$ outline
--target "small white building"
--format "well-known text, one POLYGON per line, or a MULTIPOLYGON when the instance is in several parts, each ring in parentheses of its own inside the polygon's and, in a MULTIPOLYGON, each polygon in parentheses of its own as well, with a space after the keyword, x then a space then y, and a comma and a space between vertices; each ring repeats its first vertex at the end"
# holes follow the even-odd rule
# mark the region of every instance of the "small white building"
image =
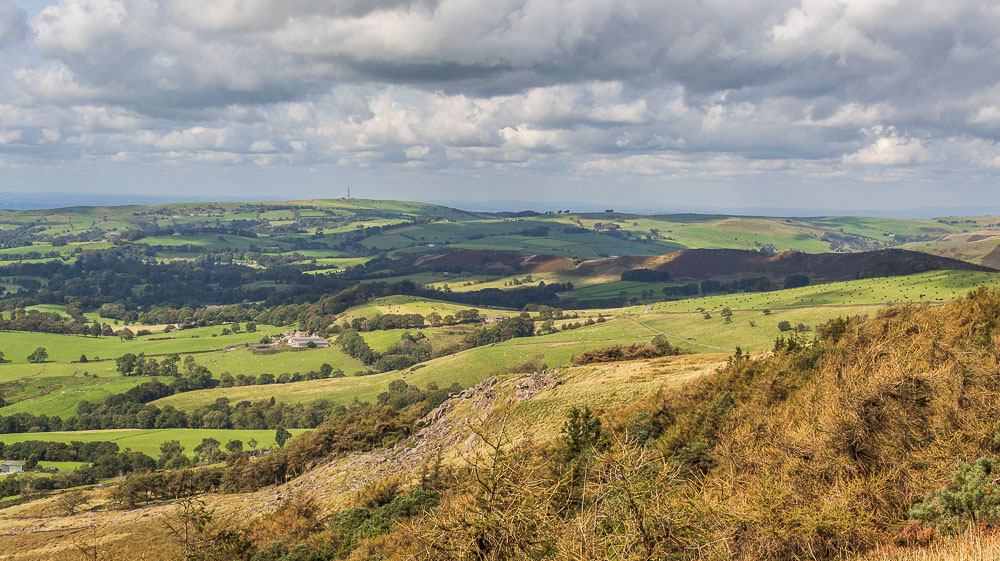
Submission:
POLYGON ((0 464, 0 473, 15 473, 22 472, 26 461, 8 460, 0 464))

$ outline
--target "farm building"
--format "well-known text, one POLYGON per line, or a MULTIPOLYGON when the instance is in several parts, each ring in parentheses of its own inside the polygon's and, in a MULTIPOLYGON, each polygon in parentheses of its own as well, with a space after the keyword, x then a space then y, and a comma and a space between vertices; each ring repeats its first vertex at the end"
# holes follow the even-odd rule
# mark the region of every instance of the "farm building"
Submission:
POLYGON ((329 342, 324 338, 314 335, 309 336, 303 336, 289 337, 285 339, 286 344, 292 347, 299 348, 309 347, 311 342, 316 348, 325 348, 330 346, 329 342))
POLYGON ((0 473, 13 473, 22 472, 26 461, 7 460, 0 464, 0 473))

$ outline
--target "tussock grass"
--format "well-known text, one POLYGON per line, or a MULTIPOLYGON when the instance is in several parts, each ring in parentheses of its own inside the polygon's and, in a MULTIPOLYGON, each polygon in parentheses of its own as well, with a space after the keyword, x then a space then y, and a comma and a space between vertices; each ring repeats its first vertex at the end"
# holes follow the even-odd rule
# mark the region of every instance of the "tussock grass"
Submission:
POLYGON ((938 540, 926 547, 916 549, 893 546, 882 547, 866 555, 856 558, 857 561, 991 561, 1000 560, 1000 536, 995 532, 974 532, 967 535, 938 540))

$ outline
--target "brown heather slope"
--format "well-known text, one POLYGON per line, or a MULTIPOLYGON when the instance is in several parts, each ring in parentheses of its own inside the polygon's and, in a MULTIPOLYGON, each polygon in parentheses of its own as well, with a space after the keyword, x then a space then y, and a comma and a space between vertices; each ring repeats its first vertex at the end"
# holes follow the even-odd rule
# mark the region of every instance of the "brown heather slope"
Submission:
POLYGON ((958 460, 970 461, 1000 451, 993 429, 1000 415, 1000 370, 1000 290, 977 289, 964 298, 936 308, 909 305, 889 308, 868 320, 854 320, 819 330, 817 343, 800 349, 783 349, 764 359, 736 361, 716 375, 695 381, 686 391, 665 395, 662 403, 654 407, 660 449, 669 454, 701 441, 707 443, 712 463, 697 487, 702 494, 713 495, 713 538, 724 540, 734 559, 808 559, 846 556, 893 541, 907 522, 909 509, 927 493, 949 485, 958 460))
POLYGON ((439 253, 404 256, 417 268, 452 270, 470 270, 487 267, 521 273, 558 272, 571 277, 617 277, 629 270, 642 268, 669 272, 678 281, 703 280, 729 280, 753 277, 767 277, 777 282, 792 274, 804 274, 817 281, 838 281, 872 277, 904 275, 935 270, 996 271, 991 265, 1000 265, 1000 259, 984 259, 981 265, 946 256, 901 249, 891 249, 853 253, 826 253, 814 254, 791 251, 774 254, 734 249, 689 249, 658 256, 624 256, 589 260, 578 262, 568 258, 542 254, 526 255, 514 251, 459 249, 439 253))
POLYGON ((995 271, 996 269, 963 261, 910 250, 894 249, 855 253, 831 253, 813 254, 789 251, 771 255, 754 251, 730 249, 691 249, 655 257, 621 257, 586 261, 565 274, 581 276, 619 275, 626 270, 644 268, 669 272, 675 280, 734 279, 753 277, 767 277, 777 281, 793 274, 806 274, 813 280, 838 281, 883 276, 904 275, 935 270, 995 271))

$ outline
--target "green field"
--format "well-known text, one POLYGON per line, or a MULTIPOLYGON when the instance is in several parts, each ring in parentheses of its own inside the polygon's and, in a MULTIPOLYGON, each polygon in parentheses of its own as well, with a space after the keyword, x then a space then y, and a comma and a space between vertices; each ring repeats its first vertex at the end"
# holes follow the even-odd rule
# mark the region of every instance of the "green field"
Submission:
POLYGON ((197 234, 183 234, 185 235, 161 236, 146 237, 140 240, 142 244, 153 246, 162 246, 166 248, 174 248, 187 245, 196 247, 195 253, 203 251, 218 251, 230 249, 239 250, 247 250, 252 246, 266 248, 275 252, 285 251, 288 245, 264 238, 248 238, 231 235, 197 234))
MULTIPOLYGON (((121 393, 135 386, 150 381, 145 377, 121 377, 114 373, 105 373, 98 376, 83 377, 81 370, 73 375, 40 375, 23 377, 2 383, 4 398, 9 405, 0 409, 0 414, 7 415, 22 412, 36 414, 42 413, 63 418, 73 417, 76 413, 77 405, 81 400, 99 404, 109 395, 121 393)), ((160 382, 169 383, 172 379, 160 377, 160 382)))
POLYGON ((509 314, 510 310, 500 310, 426 299, 418 297, 402 295, 374 299, 367 303, 351 308, 337 319, 349 321, 354 318, 361 317, 371 317, 382 314, 420 314, 425 316, 435 312, 442 316, 452 315, 458 311, 474 308, 486 315, 504 315, 509 314))
MULTIPOLYGON (((268 448, 276 446, 274 430, 230 430, 208 429, 123 429, 117 430, 80 431, 12 434, 0 434, 0 441, 7 444, 32 440, 69 443, 75 441, 85 442, 98 441, 111 441, 117 443, 122 451, 127 449, 144 453, 154 458, 160 456, 159 445, 167 440, 178 440, 185 449, 187 456, 193 456, 193 448, 201 443, 203 438, 213 438, 224 444, 233 438, 244 441, 244 447, 248 449, 247 442, 252 438, 258 442, 258 448, 268 448)), ((297 435, 308 431, 304 429, 289 429, 290 434, 297 435)))
POLYGON ((41 461, 37 463, 39 468, 47 468, 52 467, 56 468, 61 472, 72 471, 79 467, 89 465, 85 462, 55 461, 41 461))
POLYGON ((884 305, 905 302, 923 302, 938 303, 964 296, 969 290, 978 286, 1000 286, 1000 273, 956 271, 933 271, 907 276, 878 278, 813 285, 794 289, 766 292, 711 296, 651 304, 647 307, 631 308, 630 313, 639 313, 643 311, 694 311, 701 308, 713 310, 729 307, 733 309, 752 309, 818 306, 852 306, 876 304, 884 305))
POLYGON ((4 358, 8 363, 0 365, 0 379, 4 378, 3 369, 10 364, 26 364, 28 355, 39 347, 46 348, 51 362, 69 362, 79 360, 84 353, 91 360, 116 358, 127 353, 144 353, 148 356, 198 352, 222 349, 228 346, 257 342, 266 334, 275 334, 280 332, 278 328, 264 327, 257 333, 245 332, 221 335, 224 325, 175 331, 167 335, 168 339, 155 341, 150 338, 165 337, 159 334, 124 341, 115 336, 99 337, 42 333, 8 332, 0 333, 0 348, 4 353, 4 358))
MULTIPOLYGON (((0 410, 0 414, 11 414, 21 412, 36 413, 40 411, 65 418, 75 415, 78 401, 101 402, 107 396, 125 391, 150 379, 142 377, 123 377, 116 374, 114 361, 88 362, 87 363, 5 364, 0 366, 0 391, 8 405, 0 410)), ((272 354, 256 354, 244 347, 235 350, 193 354, 196 362, 209 368, 217 378, 223 373, 255 375, 269 373, 276 374, 317 371, 324 362, 349 374, 365 369, 364 365, 343 353, 338 347, 321 349, 288 350, 272 354)), ((169 383, 171 378, 159 378, 165 383, 169 383)))
POLYGON ((547 284, 571 282, 577 288, 601 285, 619 280, 620 275, 594 276, 583 277, 557 272, 534 272, 502 277, 487 277, 474 275, 466 277, 458 277, 425 283, 428 287, 440 289, 448 288, 453 292, 464 292, 481 290, 489 288, 506 289, 515 288, 521 286, 537 286, 542 282, 547 284), (521 283, 517 285, 513 284, 515 280, 521 283))
POLYGON ((563 296, 583 301, 597 299, 619 298, 623 293, 628 300, 634 298, 649 301, 657 301, 663 299, 662 289, 669 286, 678 286, 678 283, 666 282, 644 282, 615 280, 601 284, 594 284, 580 288, 575 287, 572 291, 563 294, 563 296), (652 290, 653 298, 641 298, 642 292, 652 290))
POLYGON ((729 323, 719 314, 711 314, 711 319, 707 319, 699 312, 675 313, 653 313, 629 316, 637 331, 644 328, 652 335, 665 334, 670 342, 693 352, 734 352, 738 346, 745 351, 764 351, 772 348, 776 338, 793 334, 779 330, 777 323, 788 320, 793 327, 802 324, 811 330, 802 335, 811 339, 815 327, 837 317, 844 317, 872 315, 882 306, 872 305, 867 306, 821 306, 783 309, 776 309, 767 315, 760 311, 734 310, 729 323))
POLYGON ((335 345, 327 348, 290 350, 271 354, 257 354, 246 348, 242 348, 231 351, 222 351, 195 355, 196 362, 207 367, 217 376, 223 372, 250 374, 270 373, 274 374, 315 371, 324 363, 328 363, 335 369, 340 369, 349 374, 364 368, 363 364, 345 354, 335 345))

